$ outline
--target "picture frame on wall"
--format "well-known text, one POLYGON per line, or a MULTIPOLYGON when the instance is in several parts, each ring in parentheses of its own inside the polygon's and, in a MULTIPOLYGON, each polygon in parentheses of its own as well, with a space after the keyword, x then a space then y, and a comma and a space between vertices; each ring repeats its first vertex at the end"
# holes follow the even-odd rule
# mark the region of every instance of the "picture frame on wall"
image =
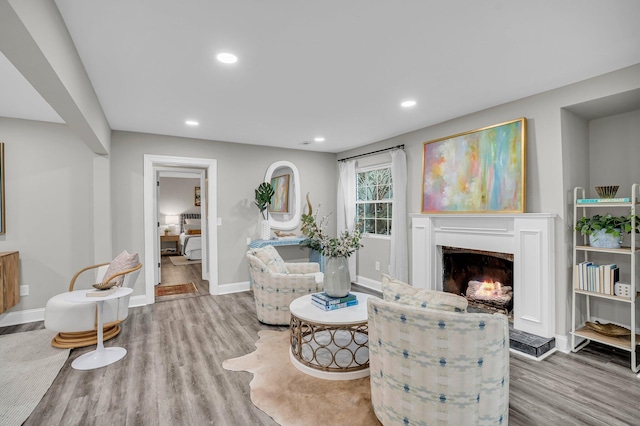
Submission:
POLYGON ((194 192, 194 205, 199 207, 200 205, 201 207, 201 188, 198 186, 196 186, 194 192))
POLYGON ((421 209, 422 213, 521 213, 525 211, 526 145, 526 117, 426 142, 423 147, 422 200, 421 209))
POLYGON ((5 182, 4 151, 4 143, 0 142, 0 234, 5 234, 6 232, 5 197, 5 182))
POLYGON ((275 192, 270 205, 269 211, 275 213, 289 213, 289 186, 290 174, 274 177, 271 180, 271 184, 275 192))

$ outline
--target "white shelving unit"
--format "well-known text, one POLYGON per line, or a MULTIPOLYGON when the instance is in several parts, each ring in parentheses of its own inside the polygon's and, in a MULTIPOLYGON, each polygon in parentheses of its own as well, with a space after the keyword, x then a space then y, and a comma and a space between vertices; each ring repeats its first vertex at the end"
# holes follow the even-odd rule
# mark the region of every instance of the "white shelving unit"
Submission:
MULTIPOLYGON (((583 290, 576 288, 577 279, 575 266, 572 296, 572 317, 571 346, 573 352, 577 352, 588 344, 593 341, 631 352, 631 370, 636 373, 640 370, 636 357, 636 348, 640 341, 640 336, 636 334, 636 308, 637 300, 640 295, 636 290, 636 269, 637 255, 639 250, 636 246, 635 234, 630 234, 630 246, 613 249, 592 247, 588 245, 586 236, 582 236, 574 227, 573 236, 573 258, 574 266, 583 261, 589 261, 589 253, 610 253, 612 257, 625 256, 630 259, 630 291, 631 297, 623 297, 583 290), (596 332, 582 325, 576 329, 577 303, 581 297, 586 298, 586 321, 591 321, 591 304, 592 298, 614 300, 630 311, 630 325, 631 335, 626 337, 611 337, 596 332), (576 339, 587 339, 581 342, 576 345, 576 339)), ((634 218, 632 222, 632 229, 635 229, 635 216, 639 198, 638 194, 639 184, 633 184, 630 202, 612 203, 584 203, 578 204, 577 200, 586 198, 584 188, 578 187, 574 188, 574 221, 580 217, 598 214, 598 210, 605 208, 620 207, 628 208, 630 213, 634 218)))

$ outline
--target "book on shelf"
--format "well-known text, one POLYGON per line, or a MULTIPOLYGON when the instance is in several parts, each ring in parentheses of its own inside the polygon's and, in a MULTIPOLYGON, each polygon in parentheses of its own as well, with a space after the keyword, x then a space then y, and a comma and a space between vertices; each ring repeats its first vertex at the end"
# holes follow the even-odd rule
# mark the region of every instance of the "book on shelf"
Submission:
POLYGON ((576 200, 577 204, 582 204, 603 203, 623 203, 630 202, 630 198, 626 198, 625 197, 621 198, 606 198, 584 199, 578 199, 576 200))
POLYGON ((588 261, 585 261, 575 265, 574 272, 576 282, 574 284, 576 289, 609 295, 615 295, 615 284, 619 278, 619 267, 615 264, 598 265, 588 261))
POLYGON ((358 304, 358 300, 353 300, 346 302, 335 304, 328 305, 318 302, 314 299, 312 298, 311 302, 313 306, 314 306, 325 311, 330 311, 349 307, 354 306, 358 304))
POLYGON ((338 304, 352 301, 357 300, 356 295, 352 293, 348 293, 345 297, 333 297, 329 296, 325 291, 321 293, 314 293, 311 295, 313 300, 320 303, 327 305, 338 304))
POLYGON ((86 297, 104 297, 114 293, 118 290, 119 286, 115 286, 105 290, 96 290, 90 291, 86 293, 86 297))

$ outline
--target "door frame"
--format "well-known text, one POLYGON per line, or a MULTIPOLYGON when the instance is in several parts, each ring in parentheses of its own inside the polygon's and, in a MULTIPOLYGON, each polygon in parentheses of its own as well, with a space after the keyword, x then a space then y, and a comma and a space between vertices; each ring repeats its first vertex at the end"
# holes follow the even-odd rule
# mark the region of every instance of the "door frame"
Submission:
POLYGON ((201 200, 204 207, 202 216, 204 220, 203 227, 203 279, 209 279, 209 293, 216 296, 219 292, 217 250, 217 160, 200 158, 154 155, 144 155, 144 229, 145 251, 145 264, 151 266, 145 268, 145 304, 155 304, 155 286, 158 282, 158 270, 156 266, 160 260, 160 253, 158 233, 157 201, 157 176, 160 170, 165 171, 171 167, 204 169, 205 173, 204 184, 204 191, 201 191, 201 200))

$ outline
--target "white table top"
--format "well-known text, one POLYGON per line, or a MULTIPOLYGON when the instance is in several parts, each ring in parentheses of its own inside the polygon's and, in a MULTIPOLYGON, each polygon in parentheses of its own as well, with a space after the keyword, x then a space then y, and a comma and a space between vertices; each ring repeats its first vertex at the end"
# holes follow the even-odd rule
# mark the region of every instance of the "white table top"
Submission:
POLYGON ((96 297, 92 297, 85 295, 89 292, 97 291, 94 289, 88 289, 80 290, 69 292, 65 298, 66 301, 71 302, 81 303, 96 302, 120 298, 130 294, 133 292, 133 289, 128 287, 118 287, 117 291, 113 293, 106 296, 96 297))
POLYGON ((356 292, 350 292, 356 296, 358 301, 357 305, 329 311, 324 311, 311 303, 311 295, 306 295, 292 301, 290 305, 290 312, 298 318, 304 320, 317 323, 331 325, 346 325, 366 322, 368 318, 367 311, 367 299, 371 296, 368 294, 356 292))

